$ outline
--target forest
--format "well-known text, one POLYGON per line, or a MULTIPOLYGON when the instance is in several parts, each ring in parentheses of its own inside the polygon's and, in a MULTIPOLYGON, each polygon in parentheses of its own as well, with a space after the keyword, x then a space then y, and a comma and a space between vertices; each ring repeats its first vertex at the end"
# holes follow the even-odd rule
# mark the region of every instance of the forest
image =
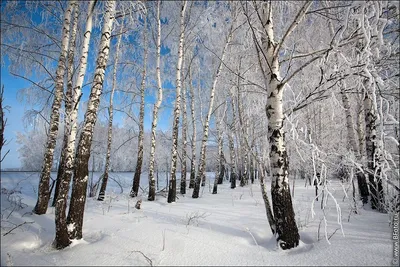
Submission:
MULTIPOLYGON (((302 226, 298 214, 298 194, 307 188, 308 199, 303 204, 314 214, 317 208, 322 215, 318 228, 318 241, 324 224, 327 243, 339 230, 346 235, 341 222, 368 211, 371 218, 385 218, 391 227, 398 225, 400 177, 399 3, 394 1, 133 1, 82 1, 1 1, 1 64, 11 75, 30 84, 17 92, 18 101, 24 106, 23 131, 15 134, 22 171, 33 171, 38 177, 31 186, 34 193, 30 215, 33 221, 51 217, 54 230, 51 245, 55 252, 72 248, 78 240, 84 240, 88 208, 108 204, 108 213, 116 193, 109 186, 129 190, 119 196, 139 212, 154 202, 178 209, 188 203, 217 206, 223 204, 210 199, 240 191, 259 196, 265 228, 281 252, 303 247, 302 226), (327 208, 340 225, 332 235, 327 234, 327 208), (344 205, 350 214, 342 215, 344 205), (125 177, 119 181, 117 173, 125 177)), ((2 237, 27 225, 15 223, 14 229, 5 225, 22 206, 21 190, 8 188, 2 177, 2 237)), ((8 84, 2 81, 0 104, 1 162, 7 155, 4 133, 11 118, 7 117, 10 107, 4 105, 8 84)), ((187 225, 208 217, 192 210, 187 225)), ((1 253, 2 263, 9 265, 12 256, 1 253)), ((139 251, 150 266, 152 258, 139 251)), ((245 214, 249 222, 253 214, 245 214)))

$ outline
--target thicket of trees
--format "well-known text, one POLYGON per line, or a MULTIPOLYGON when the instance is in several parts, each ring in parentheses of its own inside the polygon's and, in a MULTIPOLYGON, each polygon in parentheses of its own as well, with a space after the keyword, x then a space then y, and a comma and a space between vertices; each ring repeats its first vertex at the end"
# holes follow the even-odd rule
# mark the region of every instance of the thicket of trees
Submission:
POLYGON ((169 174, 168 202, 175 202, 178 193, 200 197, 200 188, 206 184, 205 171, 215 171, 214 193, 218 193, 218 186, 229 176, 231 188, 259 181, 271 230, 282 249, 291 249, 300 243, 288 180, 300 178, 321 188, 321 198, 326 200, 329 179, 341 179, 352 183, 354 210, 359 199, 378 211, 392 213, 399 208, 399 97, 399 4, 395 1, 218 1, 162 1, 148 2, 94 1, 76 1, 4 2, 1 6, 2 58, 8 58, 10 73, 31 82, 31 86, 20 90, 20 98, 33 108, 26 113, 26 122, 31 128, 18 136, 23 167, 27 169, 41 168, 38 201, 34 211, 37 215, 46 213, 50 196, 50 170, 58 170, 54 200, 56 209, 56 233, 55 246, 60 249, 68 246, 73 238, 81 238, 89 169, 103 171, 99 200, 105 199, 108 171, 133 171, 131 197, 137 197, 141 172, 147 172, 149 184, 148 201, 155 200, 155 173, 160 170, 169 174), (171 132, 157 130, 160 116, 170 115, 171 132), (67 210, 67 194, 73 180, 70 206, 67 210), (266 179, 271 179, 271 201, 268 195, 266 179), (177 170, 182 170, 181 183, 177 184, 177 170), (145 118, 151 121, 151 129, 145 130, 145 118), (114 125, 116 115, 121 123, 114 125))

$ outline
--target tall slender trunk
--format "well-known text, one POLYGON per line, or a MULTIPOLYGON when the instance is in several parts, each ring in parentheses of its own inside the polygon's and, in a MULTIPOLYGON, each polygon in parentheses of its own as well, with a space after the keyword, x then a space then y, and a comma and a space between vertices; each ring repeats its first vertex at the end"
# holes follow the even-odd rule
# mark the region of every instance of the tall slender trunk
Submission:
POLYGON ((275 235, 276 233, 276 224, 274 216, 272 212, 271 207, 268 196, 265 183, 265 172, 262 164, 260 162, 259 165, 260 173, 259 180, 261 188, 262 197, 263 197, 264 204, 266 211, 267 218, 269 223, 272 234, 275 235))
POLYGON ((224 141, 224 135, 222 131, 221 136, 222 137, 218 139, 219 158, 219 169, 220 169, 217 183, 222 185, 225 174, 225 159, 223 151, 224 141))
POLYGON ((276 78, 271 80, 270 85, 269 95, 266 106, 268 121, 268 136, 270 152, 269 155, 271 162, 272 186, 272 196, 273 208, 276 224, 277 241, 282 249, 289 249, 298 246, 299 242, 299 235, 297 226, 295 220, 295 216, 292 203, 288 178, 288 170, 289 164, 285 144, 283 125, 283 109, 282 105, 283 87, 279 86, 279 82, 276 78))
POLYGON ((371 205, 372 209, 377 209, 382 210, 381 206, 383 199, 383 192, 382 181, 380 175, 381 171, 379 165, 379 148, 377 147, 376 126, 376 122, 377 118, 376 111, 373 101, 373 99, 369 92, 366 92, 364 100, 365 124, 365 133, 366 147, 367 161, 368 173, 369 187, 371 198, 371 205))
POLYGON ((5 145, 6 141, 4 138, 4 135, 5 127, 7 123, 7 119, 4 118, 3 102, 4 100, 3 96, 4 94, 4 85, 2 85, 0 89, 0 163, 1 163, 8 152, 6 152, 3 156, 3 146, 5 145))
POLYGON ((363 123, 364 119, 363 99, 362 98, 357 100, 357 120, 356 118, 357 125, 356 129, 357 131, 357 135, 359 147, 359 149, 358 153, 359 153, 362 160, 366 159, 365 158, 365 151, 366 153, 365 146, 365 136, 363 123))
POLYGON ((146 77, 147 59, 148 53, 147 30, 147 16, 144 19, 144 28, 143 33, 144 37, 144 51, 143 68, 141 86, 140 92, 141 98, 139 116, 139 127, 138 146, 138 150, 137 161, 134 175, 132 188, 130 194, 131 197, 136 197, 138 194, 140 183, 140 179, 143 161, 144 131, 144 122, 145 102, 144 95, 145 97, 146 77))
POLYGON ((230 125, 230 131, 228 135, 229 148, 230 152, 230 177, 231 189, 237 188, 236 187, 236 181, 238 177, 237 173, 236 162, 236 155, 234 141, 234 133, 236 130, 236 126, 235 128, 236 122, 236 111, 235 102, 233 94, 230 94, 232 115, 232 121, 230 125))
POLYGON ((39 215, 46 213, 50 196, 49 188, 50 174, 53 163, 54 151, 56 144, 56 140, 59 128, 60 109, 62 100, 64 83, 65 70, 70 31, 71 15, 75 1, 70 1, 64 15, 64 20, 63 24, 61 48, 60 55, 56 72, 54 99, 52 105, 52 110, 46 145, 43 163, 40 178, 38 190, 38 197, 37 202, 32 212, 39 215))
POLYGON ((69 46, 67 60, 67 87, 65 103, 65 120, 64 134, 61 155, 59 164, 58 169, 55 192, 53 197, 52 206, 55 207, 63 174, 64 174, 65 170, 65 161, 66 151, 68 146, 68 142, 69 130, 71 126, 70 116, 73 109, 73 79, 74 63, 74 59, 76 44, 76 36, 78 23, 79 11, 79 5, 75 3, 74 6, 74 18, 72 23, 73 27, 71 33, 69 46))
POLYGON ((181 172, 181 176, 180 193, 182 194, 186 194, 186 183, 187 163, 187 118, 186 97, 186 86, 183 86, 182 89, 182 155, 181 172))
MULTIPOLYGON (((283 110, 283 93, 285 85, 281 83, 279 59, 279 49, 281 44, 275 42, 274 37, 272 10, 271 4, 262 6, 262 22, 265 26, 265 33, 262 39, 262 48, 266 58, 264 69, 269 69, 270 73, 264 75, 265 79, 265 84, 268 96, 266 106, 266 113, 268 121, 269 160, 270 159, 272 181, 271 192, 274 216, 276 224, 276 238, 279 246, 285 250, 298 246, 300 238, 295 219, 295 215, 293 207, 288 178, 288 172, 289 164, 284 135, 283 122, 284 117, 283 110)), ((304 16, 306 12, 313 2, 309 1, 304 4, 295 19, 293 25, 297 25, 304 16)))
MULTIPOLYGON (((353 126, 353 121, 351 113, 349 100, 345 91, 343 87, 341 89, 341 93, 343 105, 345 112, 346 118, 347 138, 349 142, 351 149, 355 154, 358 161, 361 161, 361 155, 360 155, 356 140, 356 137, 353 126)), ((363 172, 359 170, 358 169, 356 174, 358 185, 360 195, 363 202, 363 203, 367 203, 368 199, 369 192, 368 191, 368 186, 366 180, 366 178, 363 172)))
POLYGON ((185 25, 184 24, 185 14, 187 3, 187 1, 183 1, 181 8, 180 19, 180 33, 178 53, 178 59, 176 71, 176 97, 174 111, 173 129, 172 135, 172 139, 171 164, 171 173, 169 186, 168 197, 167 202, 171 203, 176 201, 176 177, 177 155, 178 143, 179 121, 180 114, 181 96, 181 88, 182 84, 181 80, 183 56, 184 34, 185 25))
POLYGON ((245 129, 246 127, 244 122, 243 113, 243 106, 240 89, 241 89, 240 84, 241 86, 239 75, 240 77, 240 73, 242 58, 239 58, 238 69, 237 88, 236 86, 237 92, 237 106, 239 122, 239 130, 235 133, 237 133, 237 139, 239 140, 238 145, 238 156, 240 164, 240 170, 239 174, 240 184, 241 187, 245 186, 247 181, 247 146, 246 146, 244 141, 246 134, 245 129))
POLYGON ((160 65, 161 36, 161 32, 160 9, 160 0, 157 0, 157 30, 158 28, 157 35, 157 54, 156 71, 158 91, 157 101, 154 106, 153 113, 153 118, 151 132, 151 146, 150 150, 149 173, 149 190, 148 201, 155 201, 155 189, 154 166, 155 157, 156 141, 156 132, 158 116, 158 111, 162 101, 162 94, 163 92, 161 80, 160 65))
POLYGON ((106 159, 105 167, 103 175, 102 182, 99 193, 98 200, 103 201, 105 197, 105 193, 108 181, 111 158, 112 135, 113 129, 112 130, 113 124, 113 101, 114 93, 116 88, 117 80, 116 82, 117 76, 117 69, 119 58, 119 54, 120 46, 124 28, 122 23, 121 25, 120 32, 118 38, 115 54, 116 54, 115 59, 113 71, 113 75, 112 88, 110 95, 109 105, 108 110, 109 116, 108 127, 108 131, 106 159))
POLYGON ((56 236, 53 245, 55 248, 60 249, 67 247, 70 243, 66 223, 66 198, 69 187, 70 180, 67 181, 68 185, 67 184, 68 189, 65 191, 65 181, 63 180, 65 171, 66 153, 71 124, 70 118, 73 107, 73 74, 74 64, 73 64, 76 42, 76 37, 79 13, 79 4, 74 2, 74 12, 73 27, 71 34, 68 55, 67 85, 66 99, 65 103, 66 123, 64 130, 64 137, 61 158, 58 171, 54 196, 52 206, 56 207, 55 214, 56 236))
POLYGON ((222 181, 221 174, 223 178, 223 174, 222 164, 223 146, 223 139, 222 135, 223 135, 220 124, 221 124, 222 119, 221 118, 217 124, 217 130, 218 148, 218 152, 216 168, 216 174, 214 180, 214 184, 212 194, 217 194, 218 188, 218 184, 221 179, 222 181))
POLYGON ((255 170, 254 166, 255 162, 254 161, 254 157, 250 156, 250 168, 249 172, 251 184, 255 183, 254 182, 255 176, 255 170))
POLYGON ((56 233, 55 246, 59 248, 68 246, 70 242, 68 233, 66 213, 67 199, 73 169, 76 133, 77 133, 77 117, 79 100, 81 93, 81 89, 86 71, 88 50, 89 47, 92 24, 93 10, 96 2, 96 0, 89 1, 86 25, 81 52, 79 70, 76 79, 75 88, 72 97, 72 103, 73 109, 66 121, 70 121, 70 125, 68 128, 68 135, 67 146, 64 151, 65 157, 65 168, 60 180, 60 184, 55 209, 56 233))
POLYGON ((110 47, 111 33, 114 20, 116 2, 110 0, 105 2, 106 11, 105 12, 98 57, 96 63, 96 69, 94 74, 94 78, 88 103, 84 118, 83 128, 80 137, 77 149, 75 163, 73 185, 69 212, 67 218, 67 222, 69 226, 69 234, 71 239, 81 239, 82 237, 83 218, 86 199, 86 193, 88 178, 88 163, 90 156, 92 139, 94 128, 97 118, 97 114, 100 101, 100 96, 102 92, 104 77, 109 54, 110 47))
POLYGON ((190 177, 189 188, 194 188, 196 171, 195 169, 196 167, 196 129, 195 108, 195 99, 194 88, 192 82, 191 72, 191 68, 189 68, 189 85, 191 98, 190 102, 191 108, 192 131, 191 146, 191 162, 190 177))
POLYGON ((213 83, 210 94, 210 101, 207 115, 204 124, 203 131, 203 135, 200 152, 200 159, 198 167, 198 174, 196 179, 194 188, 192 198, 199 198, 200 184, 201 183, 203 187, 205 184, 205 163, 206 143, 208 139, 209 129, 209 123, 211 116, 217 82, 222 70, 222 67, 228 46, 231 41, 233 32, 233 22, 229 31, 225 45, 223 49, 221 57, 213 83))

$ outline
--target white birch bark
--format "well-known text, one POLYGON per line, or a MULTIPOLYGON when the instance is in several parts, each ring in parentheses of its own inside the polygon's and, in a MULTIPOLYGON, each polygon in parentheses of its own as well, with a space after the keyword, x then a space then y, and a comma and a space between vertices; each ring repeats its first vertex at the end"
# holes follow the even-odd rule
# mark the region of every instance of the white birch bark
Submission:
POLYGON ((117 80, 117 71, 118 67, 120 46, 124 28, 123 29, 123 23, 120 27, 120 31, 115 52, 116 53, 114 65, 113 72, 112 88, 110 94, 108 111, 109 115, 107 139, 107 145, 106 160, 105 169, 103 175, 102 183, 100 189, 98 199, 99 201, 103 201, 105 197, 105 193, 107 185, 111 160, 111 151, 113 127, 113 105, 114 93, 116 88, 117 80))
POLYGON ((272 234, 275 235, 276 233, 276 226, 275 219, 272 212, 271 207, 266 188, 265 181, 265 177, 266 173, 261 163, 259 163, 259 169, 260 171, 259 176, 259 180, 261 188, 261 191, 263 199, 267 217, 270 227, 272 234))
POLYGON ((227 48, 231 41, 233 33, 233 23, 228 34, 226 42, 224 46, 219 64, 213 83, 210 94, 210 99, 208 111, 207 115, 204 122, 203 135, 200 152, 200 156, 198 168, 198 174, 195 182, 195 186, 193 191, 192 198, 198 198, 200 189, 200 183, 205 184, 205 163, 206 143, 208 139, 209 129, 209 122, 211 118, 211 114, 212 112, 215 93, 216 86, 220 75, 222 70, 222 67, 226 53, 227 48))
POLYGON ((192 130, 191 147, 191 164, 190 177, 189 188, 194 188, 196 172, 195 170, 196 166, 196 129, 195 108, 195 99, 194 88, 192 83, 191 68, 189 70, 189 84, 191 100, 190 99, 191 111, 192 130))
POLYGON ((217 194, 218 190, 218 182, 223 171, 222 167, 223 151, 223 132, 221 126, 222 120, 220 117, 219 120, 217 124, 217 134, 218 152, 216 164, 216 173, 215 175, 213 189, 212 194, 217 194))
POLYGON ((57 70, 56 71, 54 99, 52 105, 52 112, 51 114, 44 157, 40 178, 38 190, 38 200, 32 212, 39 215, 46 213, 50 196, 49 193, 49 188, 50 174, 53 163, 54 152, 59 126, 60 110, 63 93, 65 69, 66 69, 66 60, 69 41, 71 17, 75 1, 70 1, 64 15, 60 56, 58 62, 57 70))
MULTIPOLYGON (((358 147, 356 139, 356 136, 353 125, 354 125, 352 116, 350 108, 350 103, 343 86, 342 85, 341 91, 342 101, 345 112, 346 122, 347 134, 347 138, 349 142, 351 150, 355 153, 356 158, 360 163, 362 159, 359 148, 358 147)), ((369 192, 368 194, 368 189, 366 181, 365 175, 359 171, 357 173, 357 178, 358 186, 363 203, 367 203, 369 192)))
POLYGON ((78 144, 75 162, 73 185, 71 197, 70 207, 67 220, 70 229, 69 234, 71 239, 82 239, 83 218, 86 199, 86 193, 88 178, 88 163, 90 156, 90 152, 94 127, 97 119, 97 114, 100 101, 100 96, 102 92, 104 77, 109 54, 112 29, 115 13, 116 1, 105 1, 105 12, 101 38, 98 57, 97 57, 95 74, 87 107, 85 114, 82 132, 78 144))
POLYGON ((140 183, 140 179, 143 161, 143 157, 144 135, 144 124, 145 100, 146 74, 147 62, 148 52, 147 29, 147 16, 144 19, 144 33, 143 31, 144 39, 144 51, 143 68, 141 85, 140 94, 140 98, 139 125, 138 146, 138 150, 137 161, 133 181, 132 188, 130 194, 131 197, 136 197, 138 194, 140 183))
POLYGON ((75 150, 76 138, 78 129, 77 118, 78 118, 79 104, 82 93, 82 88, 86 71, 87 65, 88 54, 93 24, 93 10, 95 6, 96 0, 91 0, 88 5, 87 17, 83 41, 81 50, 79 67, 75 83, 72 100, 72 104, 73 108, 69 118, 70 124, 68 139, 68 145, 65 151, 65 175, 62 179, 64 182, 69 184, 72 177, 75 158, 75 150))
POLYGON ((158 90, 157 101, 154 106, 153 113, 153 117, 151 131, 150 157, 149 166, 149 190, 148 201, 155 201, 155 187, 154 166, 155 160, 156 138, 156 131, 158 119, 158 112, 162 101, 163 93, 161 78, 160 64, 160 60, 161 54, 160 56, 161 46, 161 32, 160 9, 160 0, 158 0, 157 3, 157 55, 156 68, 157 84, 158 90))
POLYGON ((181 88, 182 84, 181 80, 183 56, 184 34, 185 25, 184 24, 187 1, 183 1, 181 8, 180 17, 180 33, 178 53, 178 58, 176 72, 176 97, 174 110, 174 114, 172 138, 173 144, 172 143, 171 160, 171 171, 168 195, 168 203, 176 202, 176 176, 177 156, 178 142, 179 120, 180 116, 181 94, 181 88))
POLYGON ((73 107, 72 99, 73 95, 73 79, 74 63, 74 59, 76 44, 76 39, 78 22, 79 12, 79 6, 76 2, 74 5, 74 18, 72 23, 73 27, 71 33, 68 51, 67 62, 67 87, 65 103, 65 121, 63 141, 61 155, 59 163, 57 177, 56 182, 56 186, 52 206, 55 207, 63 174, 64 174, 65 170, 65 152, 67 148, 68 144, 68 140, 70 124, 70 118, 73 107))
POLYGON ((73 75, 74 63, 73 65, 75 51, 77 30, 79 13, 79 3, 74 3, 74 11, 73 28, 71 32, 71 37, 69 46, 68 57, 67 87, 65 106, 66 116, 65 120, 66 124, 64 130, 63 148, 56 183, 56 190, 54 195, 53 204, 55 207, 55 220, 56 230, 55 239, 52 245, 57 249, 62 249, 68 246, 70 242, 67 229, 66 216, 67 196, 69 188, 70 180, 71 179, 65 180, 65 164, 68 145, 68 140, 71 124, 70 118, 73 107, 73 75))
POLYGON ((186 86, 183 86, 182 89, 182 155, 181 172, 181 176, 180 193, 184 195, 185 193, 186 195, 186 183, 187 163, 187 129, 188 125, 187 120, 186 96, 186 86))
POLYGON ((231 189, 237 188, 236 187, 236 181, 238 177, 236 165, 237 165, 236 156, 236 154, 234 142, 234 134, 236 130, 236 107, 234 97, 232 93, 230 94, 231 102, 232 116, 232 120, 229 126, 230 130, 229 134, 228 135, 229 148, 230 152, 230 167, 231 171, 230 175, 231 189))
POLYGON ((364 100, 365 124, 365 133, 366 147, 367 163, 368 171, 369 189, 371 197, 371 205, 372 209, 377 209, 383 212, 382 202, 383 204, 383 192, 379 162, 380 161, 379 148, 377 144, 376 121, 377 120, 376 109, 373 100, 374 99, 371 95, 371 92, 366 92, 364 100))
POLYGON ((265 31, 262 36, 262 49, 266 59, 265 63, 268 67, 269 73, 264 75, 267 92, 266 114, 268 119, 268 129, 269 155, 271 167, 272 183, 272 192, 271 190, 274 216, 276 224, 276 238, 279 246, 283 249, 289 249, 298 246, 300 237, 295 219, 288 178, 288 159, 284 136, 283 121, 284 117, 283 112, 283 95, 284 85, 280 76, 279 53, 279 49, 285 40, 302 19, 312 2, 308 1, 302 7, 279 43, 275 43, 272 12, 273 14, 272 2, 261 7, 261 16, 265 31))

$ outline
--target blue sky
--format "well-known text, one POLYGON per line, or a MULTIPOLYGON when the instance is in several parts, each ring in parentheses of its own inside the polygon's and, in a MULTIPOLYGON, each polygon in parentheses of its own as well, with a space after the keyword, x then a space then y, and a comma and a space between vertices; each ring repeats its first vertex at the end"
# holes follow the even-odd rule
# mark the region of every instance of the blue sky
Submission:
MULTIPOLYGON (((6 151, 11 150, 5 158, 1 166, 2 169, 9 168, 18 168, 21 166, 18 152, 19 144, 17 144, 17 132, 26 132, 23 122, 23 118, 25 111, 33 108, 33 107, 17 100, 17 94, 19 90, 31 86, 30 82, 18 77, 11 75, 8 69, 10 63, 7 57, 2 55, 1 79, 0 81, 2 86, 4 83, 4 105, 10 108, 5 112, 5 116, 8 121, 5 130, 5 138, 7 141, 6 145, 3 149, 3 155, 6 151)), ((164 92, 163 101, 159 112, 158 129, 165 130, 171 128, 172 122, 171 116, 172 110, 173 92, 174 84, 168 81, 167 75, 162 76, 164 92)), ((149 130, 151 126, 151 122, 154 102, 156 101, 154 93, 145 96, 146 105, 145 114, 145 130, 149 130)), ((93 78, 94 61, 97 56, 93 53, 89 53, 88 66, 84 84, 85 84, 93 78)), ((123 113, 114 111, 114 124, 122 126, 124 117, 123 113)), ((84 86, 81 102, 87 101, 90 90, 90 86, 84 86)), ((169 54, 170 50, 163 46, 161 53, 163 55, 169 54)), ((33 20, 38 22, 42 19, 38 14, 34 14, 33 20)), ((82 110, 80 110, 79 118, 80 122, 83 118, 82 110)), ((104 91, 109 91, 108 85, 105 85, 104 91)), ((39 80, 34 77, 28 77, 34 81, 39 80)), ((94 34, 92 38, 98 38, 98 34, 94 34)), ((104 120, 104 115, 98 118, 104 120)), ((113 71, 110 67, 107 72, 113 71)), ((94 32, 97 33, 98 29, 94 29, 94 32)), ((114 103, 119 101, 114 99, 114 103)), ((25 73, 17 73, 23 75, 25 73)), ((148 78, 153 80, 153 77, 148 78)))
MULTIPOLYGON (((22 119, 26 110, 31 108, 17 100, 17 91, 30 85, 29 83, 21 78, 16 77, 10 74, 8 70, 8 64, 5 66, 1 67, 1 84, 4 85, 4 106, 8 106, 8 111, 5 111, 5 118, 7 119, 7 123, 4 135, 7 142, 3 150, 3 155, 6 151, 10 151, 2 163, 1 167, 2 169, 11 168, 17 168, 21 167, 18 151, 19 145, 17 142, 17 133, 27 131, 24 127, 22 119)), ((160 117, 158 121, 158 129, 166 130, 171 127, 172 122, 170 116, 171 108, 165 107, 166 96, 164 96, 163 103, 160 112, 160 117)), ((152 104, 151 107, 146 108, 145 119, 145 130, 149 130, 151 126, 152 110, 152 104)), ((114 112, 114 124, 119 124, 121 127, 124 115, 118 112, 114 112)), ((146 96, 145 99, 147 106, 154 103, 155 101, 154 97, 146 96)), ((90 89, 86 88, 84 96, 80 101, 87 101, 87 99, 90 89)), ((172 84, 165 82, 164 85, 167 90, 173 88, 172 84)), ((171 104, 166 105, 171 107, 171 104)), ((79 117, 82 118, 83 114, 79 117)))
POLYGON ((17 153, 18 145, 16 142, 16 132, 23 132, 24 130, 22 119, 25 109, 23 103, 18 102, 17 97, 17 91, 29 85, 28 82, 24 81, 23 79, 12 76, 8 71, 6 67, 1 67, 1 84, 4 85, 4 105, 9 107, 8 111, 5 112, 5 116, 7 120, 7 123, 4 134, 7 141, 6 145, 3 149, 3 155, 6 151, 10 150, 9 154, 7 155, 2 163, 2 168, 16 168, 20 167, 20 161, 18 157, 18 151, 17 153))

